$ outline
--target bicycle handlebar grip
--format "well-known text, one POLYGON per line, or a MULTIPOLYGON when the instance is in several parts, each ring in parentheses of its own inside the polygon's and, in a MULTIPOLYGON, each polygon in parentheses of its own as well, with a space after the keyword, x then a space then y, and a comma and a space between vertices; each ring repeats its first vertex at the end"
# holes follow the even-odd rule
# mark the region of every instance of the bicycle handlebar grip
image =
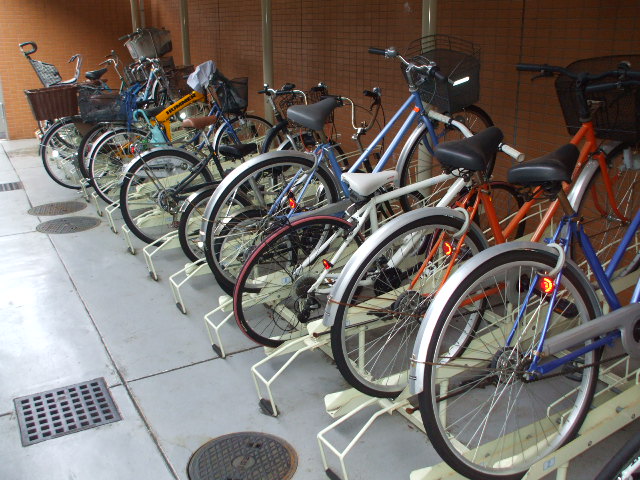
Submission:
POLYGON ((448 77, 441 72, 436 68, 438 67, 432 67, 431 71, 436 81, 441 82, 439 83, 444 83, 448 82, 448 77))
POLYGON ((120 37, 117 39, 120 41, 131 38, 134 34, 133 33, 131 34, 127 34, 120 37))
POLYGON ((281 90, 288 91, 295 89, 295 84, 291 83, 286 83, 282 86, 281 90))
POLYGON ((519 71, 530 71, 539 72, 546 69, 544 68, 549 66, 548 65, 532 64, 524 64, 520 63, 516 65, 516 69, 519 71))
POLYGON ((598 92, 611 90, 622 87, 640 86, 640 80, 629 80, 627 81, 615 82, 611 82, 594 85, 590 85, 585 88, 585 92, 598 92))
POLYGON ((34 42, 24 42, 19 44, 19 47, 23 53, 23 54, 27 55, 31 55, 37 51, 37 44, 34 42), (25 52, 23 48, 23 47, 29 44, 32 48, 32 50, 25 52))
POLYGON ((517 150, 510 146, 505 144, 501 144, 499 148, 500 150, 517 161, 519 163, 520 163, 525 160, 525 155, 517 150))
POLYGON ((368 53, 378 55, 382 55, 383 57, 386 53, 386 49, 382 49, 373 47, 369 47, 368 49, 368 53))

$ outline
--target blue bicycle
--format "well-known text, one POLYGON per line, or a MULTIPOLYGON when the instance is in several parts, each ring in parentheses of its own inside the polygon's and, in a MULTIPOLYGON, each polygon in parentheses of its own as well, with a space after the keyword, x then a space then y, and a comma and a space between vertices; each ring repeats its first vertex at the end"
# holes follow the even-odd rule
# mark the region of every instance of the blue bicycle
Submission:
MULTIPOLYGON (((255 246, 270 232, 297 212, 316 208, 350 198, 349 188, 342 179, 344 159, 336 154, 335 146, 322 131, 335 109, 342 105, 341 97, 331 97, 309 106, 295 106, 288 109, 287 115, 290 120, 318 133, 320 141, 313 152, 272 152, 259 156, 236 169, 223 180, 207 205, 200 234, 207 262, 222 289, 231 294, 241 267, 255 246)), ((445 36, 430 36, 415 41, 402 56, 393 47, 387 49, 369 48, 370 53, 400 60, 409 89, 408 98, 369 145, 347 169, 348 173, 366 172, 375 173, 369 178, 378 180, 385 176, 384 167, 397 170, 396 186, 405 186, 431 177, 433 148, 441 141, 470 135, 493 124, 489 116, 477 106, 467 106, 477 100, 477 78, 464 67, 470 58, 473 68, 477 67, 472 44, 445 36), (430 57, 436 48, 455 53, 457 60, 449 63, 448 77, 441 73, 438 66, 430 57), (436 112, 431 103, 458 113, 449 116, 436 112), (458 93, 461 88, 466 101, 461 105, 451 101, 458 93), (381 146, 399 124, 399 129, 381 154, 381 146), (392 157, 397 154, 396 166, 392 166, 392 157)), ((408 210, 422 206, 430 192, 417 192, 401 196, 398 200, 400 206, 391 206, 408 210)))
MULTIPOLYGON (((640 359, 640 283, 638 277, 640 234, 640 210, 625 212, 627 218, 633 218, 606 270, 601 264, 579 218, 573 209, 562 187, 562 182, 569 182, 579 153, 577 148, 568 145, 554 153, 510 168, 507 179, 528 191, 541 185, 551 198, 557 198, 565 214, 552 237, 546 243, 513 242, 493 247, 476 255, 454 273, 434 298, 423 318, 412 356, 410 374, 412 393, 418 394, 422 418, 432 444, 442 458, 460 474, 476 479, 520 479, 531 466, 575 437, 588 413, 598 380, 599 365, 616 357, 603 358, 603 348, 620 340, 626 353, 640 359), (570 258, 577 248, 581 249, 597 282, 594 286, 570 258), (609 312, 603 316, 601 306, 602 297, 609 312)), ((632 192, 635 185, 627 185, 632 192)), ((629 85, 640 84, 632 80, 629 85)))

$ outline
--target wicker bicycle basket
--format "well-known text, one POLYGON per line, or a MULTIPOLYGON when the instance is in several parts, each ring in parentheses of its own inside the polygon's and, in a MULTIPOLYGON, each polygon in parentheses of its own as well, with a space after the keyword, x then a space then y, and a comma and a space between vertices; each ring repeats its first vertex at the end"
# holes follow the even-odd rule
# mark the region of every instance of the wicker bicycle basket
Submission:
POLYGON ((34 116, 37 121, 51 120, 59 118, 77 115, 78 111, 77 85, 63 85, 24 91, 34 116))
POLYGON ((423 37, 411 42, 404 55, 409 60, 417 64, 428 64, 428 62, 435 62, 441 72, 448 77, 449 81, 444 84, 431 78, 422 78, 419 86, 419 90, 422 100, 436 107, 442 111, 453 113, 477 102, 479 98, 479 74, 480 70, 479 49, 472 43, 462 39, 446 35, 437 34, 423 37))
MULTIPOLYGON (((602 92, 586 93, 586 98, 593 111, 593 120, 597 138, 620 141, 632 144, 640 143, 640 87, 631 87, 623 89, 616 89, 602 92)), ((566 76, 558 76, 555 82, 555 87, 569 134, 574 135, 581 126, 576 92, 575 81, 566 76)), ((633 70, 638 70, 640 66, 640 55, 616 55, 583 59, 573 62, 566 68, 576 73, 585 72, 596 74, 617 69, 620 62, 627 61, 631 63, 633 70)), ((613 80, 609 78, 594 82, 589 84, 608 83, 613 80)))

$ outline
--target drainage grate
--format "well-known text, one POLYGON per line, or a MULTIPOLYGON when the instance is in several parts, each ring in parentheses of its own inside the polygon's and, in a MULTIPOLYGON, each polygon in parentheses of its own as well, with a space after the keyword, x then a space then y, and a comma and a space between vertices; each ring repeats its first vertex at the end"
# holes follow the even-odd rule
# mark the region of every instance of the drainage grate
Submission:
POLYGON ((240 432, 216 438, 204 444, 192 456, 188 465, 188 475, 191 480, 286 480, 291 479, 297 468, 297 455, 292 447, 285 441, 279 438, 268 434, 255 432, 240 432))
POLYGON ((67 217, 43 222, 36 226, 36 230, 42 233, 53 234, 62 234, 71 233, 88 230, 97 226, 100 224, 100 220, 92 217, 72 216, 74 217, 67 217))
POLYGON ((106 385, 104 378, 98 378, 93 380, 14 399, 14 403, 18 419, 21 435, 22 445, 26 446, 86 429, 121 420, 121 417, 106 385))
POLYGON ((0 186, 0 192, 17 190, 19 189, 23 189, 23 186, 21 182, 11 182, 9 183, 1 183, 0 186))
POLYGON ((59 215, 67 214, 77 212, 86 208, 87 204, 84 202, 66 201, 68 202, 57 202, 36 206, 28 210, 28 213, 32 215, 42 216, 59 215))

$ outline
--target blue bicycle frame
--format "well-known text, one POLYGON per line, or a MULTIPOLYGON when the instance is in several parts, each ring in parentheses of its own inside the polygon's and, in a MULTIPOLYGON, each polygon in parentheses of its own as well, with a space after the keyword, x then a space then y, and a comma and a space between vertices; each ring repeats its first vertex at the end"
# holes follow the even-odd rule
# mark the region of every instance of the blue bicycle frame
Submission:
MULTIPOLYGON (((423 136, 423 142, 429 153, 433 155, 433 146, 437 145, 439 138, 423 105, 419 93, 416 91, 411 94, 391 119, 349 169, 348 173, 356 172, 378 146, 404 113, 410 109, 409 113, 400 129, 373 170, 373 173, 380 172, 393 154, 404 137, 417 119, 425 125, 428 131, 431 144, 423 136)), ((345 197, 349 198, 349 189, 341 179, 342 171, 337 160, 333 147, 330 143, 322 143, 315 150, 316 162, 312 171, 295 200, 297 204, 303 196, 315 172, 315 168, 322 162, 327 160, 340 185, 345 197)), ((293 177, 274 202, 269 211, 268 215, 274 215, 285 196, 289 193, 303 173, 301 169, 293 177)), ((293 207, 286 217, 290 218, 296 211, 293 207)))

